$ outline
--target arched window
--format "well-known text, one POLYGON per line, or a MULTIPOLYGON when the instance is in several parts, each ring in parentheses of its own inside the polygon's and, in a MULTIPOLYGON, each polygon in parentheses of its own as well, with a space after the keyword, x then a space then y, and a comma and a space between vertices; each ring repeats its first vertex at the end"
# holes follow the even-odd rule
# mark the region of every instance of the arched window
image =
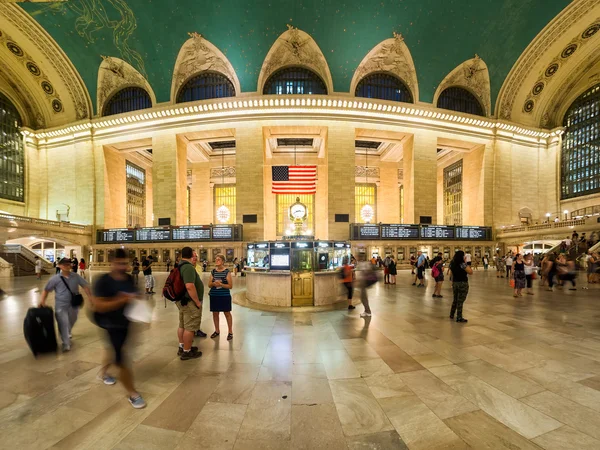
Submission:
POLYGON ((177 95, 176 103, 181 103, 202 100, 217 98, 232 97, 236 95, 235 88, 232 83, 227 77, 220 73, 214 72, 202 72, 189 79, 180 89, 177 95))
POLYGON ((563 124, 566 128, 562 143, 561 160, 561 198, 566 199, 600 192, 600 83, 586 91, 574 101, 565 115, 563 124))
POLYGON ((481 116, 485 116, 484 110, 481 104, 478 100, 472 93, 465 89, 460 87, 449 87, 442 92, 439 97, 437 103, 437 107, 444 109, 471 114, 481 116))
POLYGON ((327 87, 321 78, 315 73, 307 69, 299 67, 289 67, 277 71, 270 76, 266 82, 263 89, 263 94, 275 94, 279 95, 286 94, 327 94, 327 87))
POLYGON ((152 107, 152 102, 150 96, 147 91, 139 87, 128 87, 119 91, 111 97, 105 105, 103 111, 103 116, 107 116, 145 109, 152 107))
POLYGON ((355 96, 359 97, 372 98, 409 103, 413 103, 413 98, 411 92, 401 79, 387 73, 373 73, 362 78, 358 84, 355 91, 355 96))
POLYGON ((0 198, 21 202, 24 202, 24 153, 23 138, 19 130, 21 123, 21 118, 15 106, 11 103, 9 99, 0 93, 0 198))

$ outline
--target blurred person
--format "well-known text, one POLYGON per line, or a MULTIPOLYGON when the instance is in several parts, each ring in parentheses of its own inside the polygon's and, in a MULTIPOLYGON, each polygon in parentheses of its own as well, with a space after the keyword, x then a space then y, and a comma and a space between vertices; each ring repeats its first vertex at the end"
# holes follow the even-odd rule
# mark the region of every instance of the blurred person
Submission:
POLYGON ((523 257, 520 253, 515 256, 511 271, 513 275, 514 281, 514 292, 513 297, 522 297, 522 291, 526 286, 526 282, 525 265, 523 257))
POLYGON ((209 280, 209 287, 210 309, 212 313, 215 330, 211 336, 214 339, 220 335, 220 320, 219 316, 220 312, 224 313, 228 327, 228 331, 227 340, 233 340, 233 327, 231 311, 232 307, 231 288, 232 290, 232 277, 229 269, 225 267, 225 257, 219 253, 215 258, 215 263, 216 267, 212 270, 209 280))
POLYGON ((457 316, 456 322, 460 323, 465 323, 469 321, 463 317, 463 305, 466 300, 469 290, 468 275, 473 273, 472 268, 467 265, 464 259, 464 252, 460 250, 455 253, 453 260, 450 264, 450 269, 452 273, 453 286, 453 301, 449 318, 454 319, 455 312, 457 316))
POLYGON ((77 273, 79 265, 79 261, 76 256, 73 256, 72 260, 71 261, 71 270, 75 273, 77 273))
POLYGON ((383 261, 384 273, 384 284, 390 284, 390 274, 389 270, 390 258, 389 256, 386 256, 385 260, 383 261))
POLYGON ((390 260, 388 270, 389 268, 389 274, 390 280, 389 284, 396 284, 397 268, 397 266, 393 256, 390 256, 390 260))
POLYGON ((42 264, 42 263, 41 259, 37 256, 35 258, 35 272, 37 280, 41 280, 42 264))
POLYGON ((171 258, 167 258, 166 263, 166 271, 169 272, 170 272, 171 265, 172 263, 170 259, 171 258))
POLYGON ((342 282, 347 291, 348 310, 352 310, 356 308, 353 304, 353 294, 354 288, 353 279, 353 275, 354 265, 349 264, 348 257, 344 256, 341 270, 342 276, 342 282))
POLYGON ((84 259, 82 257, 79 262, 79 268, 81 275, 81 276, 85 278, 86 264, 84 259))
POLYGON ((487 271, 489 266, 489 259, 487 255, 484 255, 483 260, 484 270, 487 271))
POLYGON ((513 262, 512 253, 508 253, 510 254, 507 254, 505 259, 504 261, 504 265, 506 269, 506 276, 510 284, 510 280, 512 275, 513 266, 513 262))
POLYGON ((556 256, 552 253, 549 253, 545 259, 544 265, 542 270, 546 275, 546 280, 548 283, 548 291, 553 291, 554 279, 557 272, 556 256))
POLYGON ((145 282, 145 286, 146 294, 154 294, 154 278, 152 274, 153 257, 150 254, 142 263, 142 268, 144 276, 145 282))
POLYGON ((87 281, 77 274, 71 271, 71 260, 68 258, 62 258, 57 265, 62 269, 60 273, 51 277, 44 288, 39 306, 44 308, 49 293, 55 291, 55 315, 62 342, 62 348, 63 352, 67 352, 71 350, 71 345, 72 329, 78 318, 79 307, 72 304, 74 295, 79 295, 79 287, 81 286, 88 297, 91 298, 92 294, 87 281))
POLYGON ((441 291, 444 280, 444 275, 443 271, 444 269, 444 265, 443 260, 440 253, 433 261, 432 273, 431 274, 435 281, 436 282, 434 292, 432 296, 434 298, 443 298, 441 291))
POLYGON ((427 260, 424 254, 419 250, 417 254, 417 258, 416 265, 417 273, 414 281, 412 285, 419 287, 425 287, 424 283, 426 264, 427 264, 427 260), (419 282, 417 285, 417 280, 419 282))
POLYGON ((526 290, 527 288, 526 295, 535 295, 532 291, 532 286, 533 280, 535 276, 535 269, 536 269, 533 256, 534 255, 528 254, 524 256, 524 268, 526 279, 526 290))
POLYGON ((596 271, 598 267, 598 254, 594 252, 589 251, 586 259, 587 269, 587 278, 588 284, 596 284, 596 271))
POLYGON ((133 261, 132 262, 132 271, 131 273, 134 285, 134 286, 138 286, 138 281, 140 269, 140 263, 137 257, 134 257, 133 261))
POLYGON ((470 252, 468 250, 465 254, 465 261, 467 265, 471 266, 472 264, 472 256, 470 252))
POLYGON ((361 262, 358 266, 358 279, 361 295, 361 302, 364 308, 364 312, 359 315, 362 317, 371 317, 372 314, 369 303, 367 289, 377 282, 378 278, 376 266, 367 262, 361 262))
POLYGON ((557 273, 558 271, 558 277, 563 283, 567 281, 571 282, 572 286, 569 290, 576 290, 576 272, 575 263, 572 257, 565 257, 565 255, 560 255, 558 262, 557 273))
POLYGON ((196 270, 196 266, 198 257, 196 252, 190 247, 184 247, 181 252, 181 261, 178 266, 181 276, 186 288, 186 292, 183 298, 175 303, 179 311, 179 325, 177 334, 179 342, 178 355, 182 361, 198 358, 202 356, 202 352, 196 347, 192 346, 194 337, 197 332, 201 332, 204 337, 206 334, 200 331, 202 317, 202 313, 204 290, 204 286, 199 275, 196 270))
POLYGON ((501 254, 500 256, 499 251, 496 255, 495 260, 496 270, 496 274, 497 278, 504 278, 504 273, 501 254))
POLYGON ((411 275, 415 275, 416 259, 415 255, 413 254, 410 255, 411 274, 411 275))
POLYGON ((145 408, 146 403, 142 397, 134 388, 133 373, 126 360, 124 350, 130 331, 130 322, 125 314, 126 307, 138 294, 131 275, 127 274, 129 264, 126 250, 117 247, 114 254, 110 272, 101 276, 95 284, 93 301, 94 311, 94 320, 99 327, 105 330, 113 353, 112 358, 107 354, 97 378, 107 385, 115 385, 116 379, 107 374, 107 369, 113 364, 119 368, 119 379, 128 393, 128 400, 135 409, 145 408))

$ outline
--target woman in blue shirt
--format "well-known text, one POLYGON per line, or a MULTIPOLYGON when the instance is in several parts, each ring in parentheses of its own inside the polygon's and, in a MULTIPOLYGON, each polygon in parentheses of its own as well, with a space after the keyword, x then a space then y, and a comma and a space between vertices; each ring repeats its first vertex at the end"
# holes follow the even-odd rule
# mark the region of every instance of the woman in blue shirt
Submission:
POLYGON ((231 340, 233 337, 231 309, 232 311, 232 300, 230 291, 232 287, 232 277, 229 269, 225 267, 225 257, 220 254, 215 257, 216 268, 212 270, 208 285, 210 289, 209 293, 210 303, 210 309, 213 315, 213 320, 215 328, 215 332, 211 335, 211 339, 220 336, 219 312, 223 312, 227 321, 228 329, 228 333, 227 340, 231 340))

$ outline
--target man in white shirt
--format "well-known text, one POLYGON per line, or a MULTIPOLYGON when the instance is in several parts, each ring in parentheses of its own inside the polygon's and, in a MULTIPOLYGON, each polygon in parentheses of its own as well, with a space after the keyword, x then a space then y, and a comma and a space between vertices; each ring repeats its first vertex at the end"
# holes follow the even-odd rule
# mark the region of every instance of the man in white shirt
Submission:
POLYGON ((42 262, 40 258, 36 256, 35 259, 35 269, 36 277, 39 281, 41 278, 42 266, 42 262))
POLYGON ((568 235, 567 237, 564 241, 566 246, 567 251, 569 250, 572 244, 572 241, 570 237, 568 235))
POLYGON ((509 280, 509 284, 510 282, 510 278, 512 269, 513 259, 511 254, 509 253, 506 258, 506 275, 509 280))
POLYGON ((471 252, 466 252, 464 258, 467 265, 471 266, 472 264, 472 257, 470 253, 471 252))

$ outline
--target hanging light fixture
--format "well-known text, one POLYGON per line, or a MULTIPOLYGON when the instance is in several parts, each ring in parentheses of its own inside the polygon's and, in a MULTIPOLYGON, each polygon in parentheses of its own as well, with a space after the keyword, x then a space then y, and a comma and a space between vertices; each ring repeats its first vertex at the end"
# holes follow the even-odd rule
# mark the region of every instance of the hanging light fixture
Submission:
MULTIPOLYGON (((229 209, 224 203, 216 210, 216 216, 217 220, 221 223, 226 223, 230 220, 231 214, 229 209)), ((222 147, 222 165, 221 169, 222 173, 222 182, 221 186, 224 186, 224 150, 222 147)))
MULTIPOLYGON (((373 220, 374 216, 374 208, 368 203, 364 204, 360 210, 360 214, 363 221, 368 224, 373 220)), ((365 184, 368 185, 368 150, 369 149, 365 148, 365 184)))

